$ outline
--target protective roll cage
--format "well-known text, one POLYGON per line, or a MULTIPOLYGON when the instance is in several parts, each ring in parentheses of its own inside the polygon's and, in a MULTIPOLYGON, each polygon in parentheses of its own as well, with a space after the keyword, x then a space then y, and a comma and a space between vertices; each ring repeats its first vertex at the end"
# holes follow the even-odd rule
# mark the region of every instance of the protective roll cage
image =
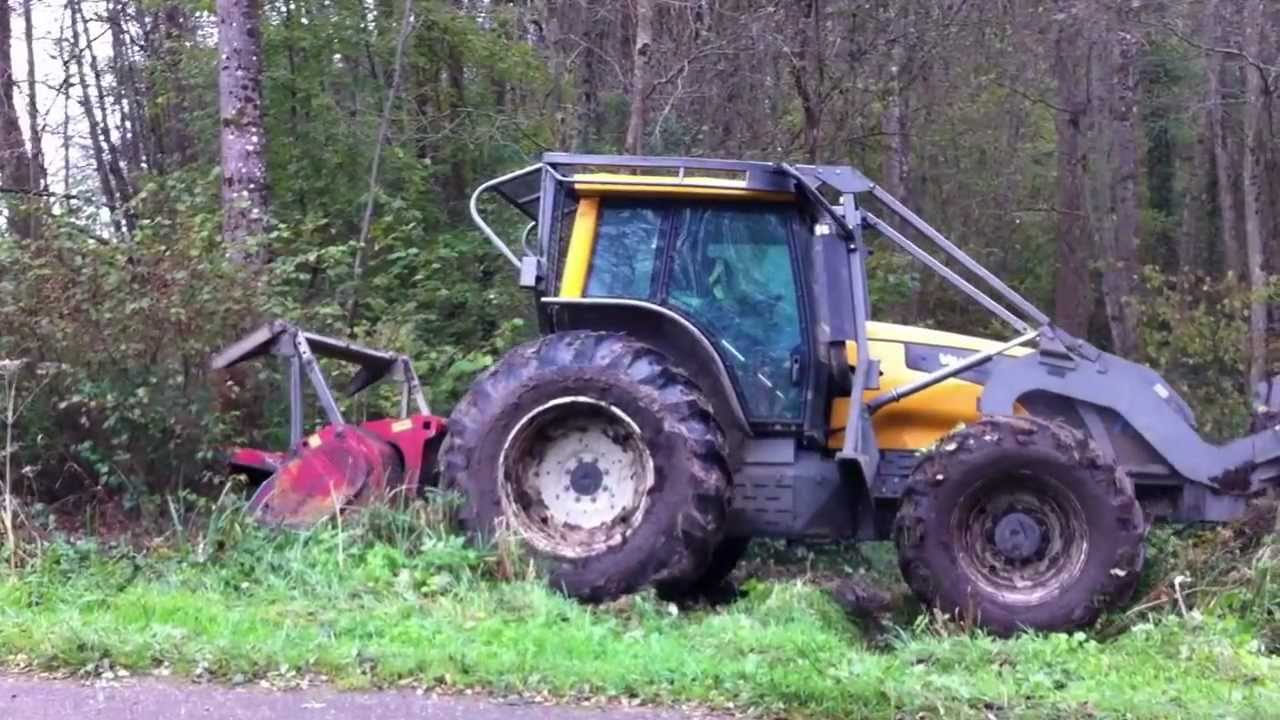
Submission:
MULTIPOLYGON (((818 232, 837 232, 846 243, 853 286, 853 337, 837 339, 855 341, 857 356, 852 379, 852 398, 860 397, 878 375, 868 353, 866 325, 869 316, 863 230, 875 229, 1017 331, 1019 336, 994 349, 975 354, 932 373, 911 384, 883 394, 866 406, 867 414, 984 364, 1013 348, 1039 338, 1051 338, 1054 349, 1061 351, 1080 342, 1051 327, 1050 318, 879 186, 852 167, 706 159, 546 153, 541 162, 488 181, 477 188, 470 199, 470 213, 475 224, 501 254, 519 270, 522 286, 535 287, 544 273, 553 238, 551 227, 537 225, 539 217, 549 217, 557 189, 572 188, 575 181, 569 167, 606 168, 617 171, 672 171, 676 174, 658 179, 651 175, 636 178, 591 176, 591 185, 644 186, 667 185, 723 191, 725 184, 689 175, 690 170, 735 176, 742 190, 797 193, 809 201, 831 222, 819 224, 818 232), (492 190, 531 220, 523 235, 519 254, 497 234, 480 213, 480 197, 492 190), (988 286, 1004 303, 986 293, 857 202, 861 195, 869 195, 988 286), (529 235, 537 228, 538 247, 529 247, 529 235), (826 197, 829 192, 839 197, 834 204, 826 197)), ((865 457, 862 404, 851 402, 842 457, 861 460, 865 457)))

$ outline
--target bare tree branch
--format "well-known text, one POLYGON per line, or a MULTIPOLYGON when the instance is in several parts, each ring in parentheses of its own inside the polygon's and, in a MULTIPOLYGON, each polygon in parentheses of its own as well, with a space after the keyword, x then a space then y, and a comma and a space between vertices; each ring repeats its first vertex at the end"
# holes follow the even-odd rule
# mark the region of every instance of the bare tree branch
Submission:
POLYGON ((384 103, 371 163, 367 201, 362 219, 353 271, 353 282, 348 313, 348 326, 354 326, 358 309, 359 288, 367 258, 372 250, 370 230, 378 189, 378 182, 381 153, 388 133, 391 113, 400 87, 403 59, 408 39, 417 23, 414 13, 413 0, 405 0, 401 25, 396 47, 391 85, 384 103))
POLYGON ((1280 75, 1280 67, 1263 63, 1248 52, 1237 48, 1213 46, 1201 42, 1187 35, 1171 23, 1156 23, 1140 21, 1140 24, 1163 30, 1189 46, 1205 52, 1215 53, 1235 57, 1243 61, 1257 71, 1262 78, 1266 94, 1271 95, 1275 93, 1275 84, 1280 75))

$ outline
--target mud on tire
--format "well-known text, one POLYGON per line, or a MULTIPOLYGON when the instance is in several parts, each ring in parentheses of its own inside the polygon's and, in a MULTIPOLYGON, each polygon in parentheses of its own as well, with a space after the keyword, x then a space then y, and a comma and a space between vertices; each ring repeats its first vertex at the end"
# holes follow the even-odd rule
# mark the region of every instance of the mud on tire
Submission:
POLYGON ((1090 440, 1066 424, 1029 417, 987 417, 944 438, 912 473, 893 529, 902 575, 921 601, 953 616, 972 621, 1002 636, 1026 629, 1053 631, 1077 628, 1093 623, 1105 609, 1128 600, 1137 584, 1144 556, 1143 543, 1147 526, 1129 478, 1103 460, 1090 440))
POLYGON ((515 348, 475 382, 449 418, 449 434, 441 451, 442 486, 462 492, 459 522, 471 534, 487 539, 503 526, 515 529, 546 567, 552 587, 585 601, 604 601, 653 584, 677 586, 693 582, 702 575, 723 533, 730 485, 724 435, 697 386, 656 349, 617 333, 568 332, 551 335, 515 348), (606 437, 620 448, 605 447, 603 460, 593 455, 591 440, 606 437), (613 478, 645 476, 645 482, 609 480, 613 478), (598 530, 589 521, 605 517, 598 530))
POLYGON ((663 600, 675 602, 690 602, 709 601, 717 603, 732 597, 737 590, 730 582, 730 577, 737 566, 748 550, 750 543, 750 537, 725 537, 714 549, 710 559, 701 575, 691 581, 663 583, 656 586, 658 596, 663 600))

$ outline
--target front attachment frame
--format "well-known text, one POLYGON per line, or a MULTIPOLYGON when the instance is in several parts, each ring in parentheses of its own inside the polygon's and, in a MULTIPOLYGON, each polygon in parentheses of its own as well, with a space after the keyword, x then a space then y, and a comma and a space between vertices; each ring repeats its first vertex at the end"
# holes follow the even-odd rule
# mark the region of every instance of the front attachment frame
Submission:
POLYGON ((400 383, 400 417, 408 417, 412 408, 422 415, 430 415, 430 408, 411 360, 407 355, 374 349, 344 340, 307 331, 286 321, 272 320, 257 328, 213 355, 210 366, 214 369, 225 369, 268 355, 282 358, 289 381, 290 419, 290 448, 297 448, 303 439, 304 423, 303 378, 310 382, 329 425, 342 426, 347 424, 328 382, 320 368, 316 357, 327 357, 354 364, 359 368, 348 383, 345 394, 352 397, 386 378, 400 383))

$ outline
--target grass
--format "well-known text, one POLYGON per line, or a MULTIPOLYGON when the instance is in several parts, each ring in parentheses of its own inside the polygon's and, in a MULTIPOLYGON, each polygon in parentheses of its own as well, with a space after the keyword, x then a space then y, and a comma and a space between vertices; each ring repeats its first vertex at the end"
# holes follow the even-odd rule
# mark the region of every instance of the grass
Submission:
MULTIPOLYGON (((198 533, 142 551, 87 542, 52 542, 27 567, 0 580, 0 653, 13 663, 50 669, 124 668, 137 672, 161 667, 185 676, 238 679, 320 674, 346 687, 369 687, 400 683, 577 698, 589 696, 755 709, 767 715, 843 718, 853 716, 998 717, 1273 717, 1280 698, 1280 660, 1270 655, 1269 629, 1280 605, 1256 568, 1233 590, 1182 613, 1174 599, 1160 603, 1160 578, 1147 581, 1157 606, 1129 618, 1111 618, 1094 634, 1026 635, 1002 641, 906 610, 876 639, 836 607, 815 578, 852 569, 878 577, 889 571, 884 549, 856 555, 838 548, 803 554, 801 578, 770 571, 795 551, 773 548, 758 556, 756 574, 771 579, 746 581, 744 597, 726 607, 680 610, 647 593, 600 607, 585 607, 546 590, 511 553, 477 550, 412 513, 377 512, 301 535, 262 532, 224 511, 198 533)), ((1167 554, 1161 578, 1219 538, 1163 536, 1156 539, 1167 554)))

